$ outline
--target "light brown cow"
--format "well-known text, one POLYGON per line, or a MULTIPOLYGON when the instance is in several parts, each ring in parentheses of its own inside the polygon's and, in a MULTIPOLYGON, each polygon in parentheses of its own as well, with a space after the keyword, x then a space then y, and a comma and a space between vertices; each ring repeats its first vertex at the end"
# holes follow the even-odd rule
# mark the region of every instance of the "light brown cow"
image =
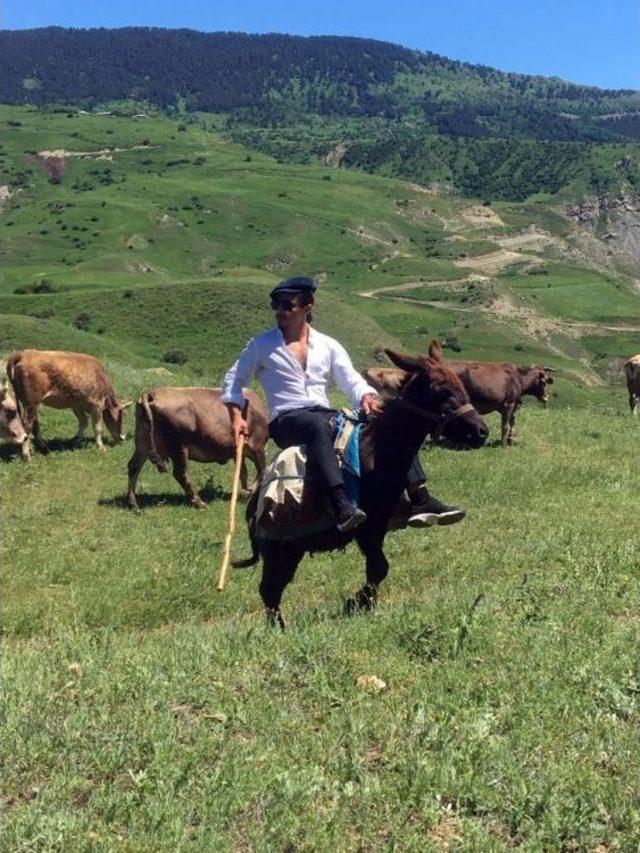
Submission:
POLYGON ((30 457, 30 449, 27 435, 18 411, 16 403, 9 391, 8 383, 5 377, 0 386, 0 439, 4 439, 11 443, 20 447, 22 457, 24 461, 29 461, 30 457))
POLYGON ((38 448, 46 451, 47 447, 41 437, 38 419, 38 409, 41 404, 58 409, 72 409, 78 421, 78 428, 73 440, 81 443, 90 415, 92 422, 96 445, 99 452, 104 450, 101 433, 103 419, 115 442, 123 441, 125 437, 123 426, 124 411, 131 403, 118 400, 102 365, 98 359, 88 354, 58 351, 23 350, 12 353, 8 360, 7 372, 13 386, 21 411, 23 423, 27 434, 33 437, 38 448))
POLYGON ((640 399, 640 354, 630 357, 624 366, 627 381, 627 385, 629 396, 629 402, 631 413, 637 416, 637 406, 640 399))
MULTIPOLYGON (((129 479, 128 502, 132 509, 139 509, 135 491, 140 470, 148 458, 162 472, 166 471, 165 461, 172 460, 173 475, 184 490, 190 503, 197 508, 205 508, 205 504, 195 491, 187 473, 188 460, 223 463, 235 458, 235 446, 228 409, 220 400, 221 390, 201 387, 161 387, 143 393, 136 404, 136 416, 135 451, 128 464, 129 479)), ((244 388, 243 392, 247 402, 246 415, 249 433, 245 446, 245 454, 255 465, 260 480, 266 466, 265 447, 268 438, 268 416, 265 406, 255 392, 244 388)), ((246 463, 243 458, 241 473, 241 484, 246 493, 248 484, 246 463)))
MULTIPOLYGON (((475 409, 482 415, 495 411, 500 412, 502 424, 501 441, 503 447, 514 443, 515 416, 525 395, 532 395, 546 406, 548 400, 547 385, 553 383, 553 369, 539 366, 521 367, 508 363, 464 361, 460 360, 446 360, 446 366, 452 369, 464 385, 475 409)), ((387 399, 397 395, 407 378, 407 374, 396 368, 382 368, 374 367, 364 371, 365 378, 387 399)))

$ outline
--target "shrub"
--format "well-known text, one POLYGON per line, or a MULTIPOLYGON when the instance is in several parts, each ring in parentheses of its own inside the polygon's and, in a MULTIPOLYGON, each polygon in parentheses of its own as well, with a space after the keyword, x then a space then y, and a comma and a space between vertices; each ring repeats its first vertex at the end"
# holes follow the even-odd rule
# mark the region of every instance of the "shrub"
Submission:
POLYGON ((86 331, 89 327, 91 321, 91 317, 88 313, 82 312, 75 317, 73 324, 77 329, 86 331))
POLYGON ((461 352, 462 347, 458 339, 455 335, 449 335, 442 340, 441 345, 443 349, 450 349, 455 352, 461 352))
POLYGON ((54 309, 50 307, 44 307, 36 309, 29 314, 38 319, 47 319, 55 315, 54 309))
POLYGON ((185 132, 187 129, 186 125, 182 123, 180 123, 177 128, 178 131, 181 132, 185 132))
POLYGON ((33 293, 40 294, 52 293, 56 291, 55 290, 51 283, 47 279, 43 279, 33 284, 33 293))
POLYGON ((329 174, 325 174, 322 176, 322 180, 325 181, 330 181, 332 180, 332 176, 329 174))
POLYGON ((133 298, 134 294, 132 290, 128 289, 123 292, 122 297, 126 299, 128 299, 133 298))
POLYGON ((167 363, 176 364, 181 365, 187 362, 188 358, 186 354, 181 350, 175 349, 177 350, 169 350, 163 355, 162 360, 167 363))
POLYGON ((29 293, 30 291, 27 287, 21 286, 19 286, 14 289, 14 294, 19 295, 25 295, 29 293))

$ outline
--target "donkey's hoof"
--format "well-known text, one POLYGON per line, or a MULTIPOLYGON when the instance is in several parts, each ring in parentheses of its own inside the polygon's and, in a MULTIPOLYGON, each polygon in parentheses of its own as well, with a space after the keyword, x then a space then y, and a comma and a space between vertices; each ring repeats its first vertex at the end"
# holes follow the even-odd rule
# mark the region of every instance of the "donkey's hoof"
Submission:
POLYGON ((377 593, 375 589, 368 587, 364 587, 352 597, 345 600, 345 615, 352 616, 360 612, 367 612, 371 611, 375 608, 377 600, 377 593))
POLYGON ((279 628, 284 631, 286 626, 280 610, 277 608, 266 608, 267 623, 270 627, 279 628))

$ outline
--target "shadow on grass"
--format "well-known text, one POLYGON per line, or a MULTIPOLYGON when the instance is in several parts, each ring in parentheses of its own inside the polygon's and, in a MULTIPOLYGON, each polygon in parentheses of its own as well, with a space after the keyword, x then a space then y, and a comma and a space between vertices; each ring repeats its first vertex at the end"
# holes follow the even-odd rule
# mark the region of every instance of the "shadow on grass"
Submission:
POLYGON ((5 443, 0 446, 0 461, 7 463, 11 462, 15 460, 21 461, 21 453, 19 447, 8 443, 5 443))
MULTIPOLYGON (((170 506, 190 506, 186 497, 183 493, 165 493, 147 494, 143 493, 136 496, 138 504, 141 510, 163 505, 170 506)), ((228 491, 209 483, 197 493, 205 503, 209 504, 215 501, 229 501, 231 496, 228 491)), ((126 493, 112 498, 102 498, 98 500, 98 505, 113 508, 130 510, 126 493)))

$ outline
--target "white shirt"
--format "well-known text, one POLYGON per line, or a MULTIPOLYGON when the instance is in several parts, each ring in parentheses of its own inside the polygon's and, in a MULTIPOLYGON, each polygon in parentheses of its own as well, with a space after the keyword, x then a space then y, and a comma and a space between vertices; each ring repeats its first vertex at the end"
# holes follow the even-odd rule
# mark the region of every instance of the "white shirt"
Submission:
POLYGON ((332 380, 339 390, 350 397, 352 404, 358 406, 364 394, 378 394, 354 368, 346 351, 338 342, 312 328, 309 328, 307 365, 306 370, 286 347, 281 330, 277 326, 250 340, 236 362, 227 372, 223 382, 221 399, 223 403, 234 403, 241 407, 245 404, 242 388, 250 383, 252 378, 257 377, 264 388, 271 419, 289 410, 313 406, 331 407, 327 395, 327 387, 332 380))

